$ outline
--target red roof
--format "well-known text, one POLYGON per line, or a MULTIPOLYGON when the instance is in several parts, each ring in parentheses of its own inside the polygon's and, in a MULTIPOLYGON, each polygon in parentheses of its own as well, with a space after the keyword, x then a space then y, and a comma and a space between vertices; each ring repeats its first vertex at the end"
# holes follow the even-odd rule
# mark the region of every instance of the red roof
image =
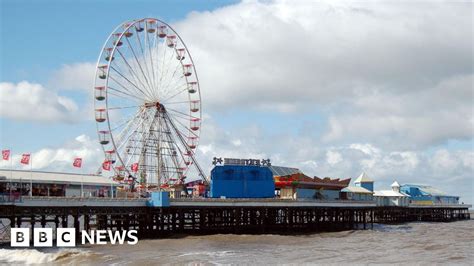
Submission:
POLYGON ((288 187, 308 188, 321 189, 339 190, 349 185, 351 179, 349 178, 341 180, 338 178, 331 179, 330 177, 321 178, 317 177, 312 178, 301 173, 295 173, 295 174, 283 176, 275 176, 275 185, 277 188, 288 187))

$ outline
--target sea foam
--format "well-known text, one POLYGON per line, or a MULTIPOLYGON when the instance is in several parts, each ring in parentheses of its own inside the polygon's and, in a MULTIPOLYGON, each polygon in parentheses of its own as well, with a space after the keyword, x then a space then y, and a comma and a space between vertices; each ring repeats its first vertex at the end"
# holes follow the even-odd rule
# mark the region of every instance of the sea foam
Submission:
POLYGON ((35 264, 41 264, 50 263, 64 259, 83 255, 87 256, 89 252, 81 250, 75 249, 70 249, 50 250, 47 252, 34 249, 0 249, 0 264, 5 263, 10 263, 35 264))

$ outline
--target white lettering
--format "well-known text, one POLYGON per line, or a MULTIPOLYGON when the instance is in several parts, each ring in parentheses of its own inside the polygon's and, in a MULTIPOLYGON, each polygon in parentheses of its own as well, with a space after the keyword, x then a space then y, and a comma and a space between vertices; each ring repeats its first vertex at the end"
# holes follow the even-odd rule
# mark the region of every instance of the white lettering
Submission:
POLYGON ((105 230, 97 230, 96 233, 97 237, 97 241, 96 244, 104 245, 108 243, 105 241, 107 237, 107 231, 105 230))
POLYGON ((30 243, 30 233, 29 228, 11 228, 11 247, 29 247, 30 243))
POLYGON ((128 241, 126 242, 130 245, 134 245, 138 243, 137 230, 129 230, 127 233, 128 238, 132 239, 132 241, 128 241))
POLYGON ((92 230, 90 231, 90 235, 86 230, 84 230, 81 232, 81 236, 82 244, 87 244, 86 241, 87 239, 88 244, 94 244, 95 242, 94 232, 96 231, 92 230))
POLYGON ((75 228, 57 228, 56 239, 56 245, 59 247, 75 247, 76 245, 76 233, 75 228))
POLYGON ((109 230, 108 232, 109 238, 111 244, 116 244, 117 241, 117 239, 119 244, 123 245, 125 238, 127 234, 127 232, 125 231, 113 231, 109 230))
POLYGON ((34 228, 33 234, 34 238, 34 246, 37 247, 52 247, 53 245, 53 232, 52 228, 34 228))

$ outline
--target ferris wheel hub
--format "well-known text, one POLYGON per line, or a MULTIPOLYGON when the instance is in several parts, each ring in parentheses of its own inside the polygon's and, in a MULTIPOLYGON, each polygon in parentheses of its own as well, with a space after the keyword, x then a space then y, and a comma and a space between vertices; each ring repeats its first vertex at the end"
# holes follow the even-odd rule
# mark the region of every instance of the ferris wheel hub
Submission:
POLYGON ((144 107, 147 108, 152 108, 156 107, 158 109, 164 109, 164 107, 161 103, 157 101, 158 102, 148 102, 144 104, 144 107))

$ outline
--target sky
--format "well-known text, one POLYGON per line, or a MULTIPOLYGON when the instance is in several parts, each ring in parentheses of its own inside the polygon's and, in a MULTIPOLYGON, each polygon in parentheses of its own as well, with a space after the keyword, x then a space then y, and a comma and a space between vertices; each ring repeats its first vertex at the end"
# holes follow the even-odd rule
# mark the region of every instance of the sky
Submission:
MULTIPOLYGON (((72 166, 73 157, 82 157, 84 161, 82 172, 95 172, 103 160, 93 115, 92 93, 95 63, 105 40, 115 27, 125 21, 137 18, 152 17, 166 21, 180 34, 192 54, 201 85, 203 120, 200 146, 197 151, 198 160, 207 173, 213 157, 254 158, 271 158, 272 164, 299 168, 309 176, 354 178, 364 171, 375 181, 375 189, 387 189, 394 180, 403 183, 431 184, 448 193, 461 196, 461 201, 473 203, 474 147, 473 2, 411 1, 346 1, 15 1, 1 0, 0 4, 1 14, 0 55, 0 148, 13 150, 13 169, 20 169, 19 156, 23 153, 32 152, 33 169, 78 172, 72 166)), ((0 161, 0 168, 10 168, 10 162, 0 161)))

